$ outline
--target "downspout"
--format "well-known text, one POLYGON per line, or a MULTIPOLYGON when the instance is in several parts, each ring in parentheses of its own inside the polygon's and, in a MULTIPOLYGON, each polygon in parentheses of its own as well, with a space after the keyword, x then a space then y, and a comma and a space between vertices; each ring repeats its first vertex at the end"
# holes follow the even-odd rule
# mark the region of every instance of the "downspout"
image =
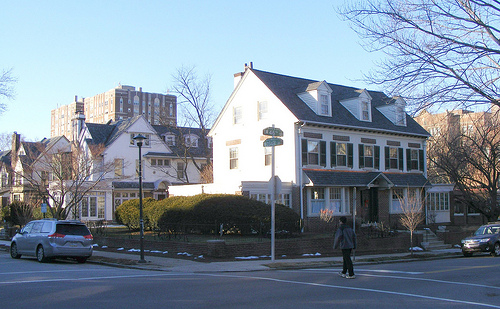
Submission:
MULTIPOLYGON (((302 131, 301 129, 304 124, 303 122, 299 121, 295 123, 297 128, 297 135, 296 139, 297 139, 296 143, 297 143, 296 151, 296 155, 298 158, 299 165, 297 170, 298 170, 299 175, 298 176, 300 192, 299 197, 300 195, 300 214, 301 222, 303 223, 304 221, 304 213, 303 192, 303 179, 302 162, 301 145, 301 137, 302 131)), ((304 228, 303 224, 302 225, 301 230, 302 234, 304 232, 304 228)))

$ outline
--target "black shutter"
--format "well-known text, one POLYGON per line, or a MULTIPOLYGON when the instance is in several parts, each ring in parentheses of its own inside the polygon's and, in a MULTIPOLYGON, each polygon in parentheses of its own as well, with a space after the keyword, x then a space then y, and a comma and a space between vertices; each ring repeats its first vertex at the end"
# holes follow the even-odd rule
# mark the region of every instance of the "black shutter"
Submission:
POLYGON ((424 171, 424 166, 425 162, 424 157, 424 150, 419 150, 419 169, 420 171, 424 171))
POLYGON ((353 145, 352 143, 348 143, 347 145, 347 149, 348 167, 352 168, 353 166, 353 145))
POLYGON ((320 141, 320 164, 321 166, 326 167, 326 141, 320 141))
POLYGON ((359 144, 359 168, 364 168, 364 146, 363 144, 359 144))
POLYGON ((411 162, 411 149, 406 149, 406 153, 407 167, 407 171, 411 171, 412 167, 411 162))
POLYGON ((307 145, 307 139, 302 139, 302 150, 301 148, 302 154, 302 164, 303 166, 308 164, 308 159, 307 161, 308 156, 307 145))
POLYGON ((388 170, 390 167, 390 152, 389 147, 385 147, 385 170, 388 170))
POLYGON ((331 167, 335 167, 337 165, 336 158, 336 142, 330 142, 330 151, 331 163, 331 167))
POLYGON ((404 149, 402 148, 398 148, 399 155, 398 156, 398 161, 399 159, 398 166, 401 171, 405 170, 404 169, 404 165, 403 167, 404 161, 404 149))
POLYGON ((376 169, 380 169, 380 146, 374 146, 374 168, 376 169))

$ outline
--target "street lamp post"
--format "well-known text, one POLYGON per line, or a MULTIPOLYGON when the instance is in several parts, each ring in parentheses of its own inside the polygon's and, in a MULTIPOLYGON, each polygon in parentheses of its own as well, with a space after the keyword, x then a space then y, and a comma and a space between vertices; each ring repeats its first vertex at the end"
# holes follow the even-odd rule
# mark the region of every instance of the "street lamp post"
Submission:
POLYGON ((144 231, 143 210, 143 206, 142 201, 143 197, 142 188, 142 161, 141 148, 146 137, 140 134, 132 138, 135 140, 139 150, 139 165, 138 169, 139 183, 139 193, 140 223, 140 258, 139 263, 146 263, 146 260, 144 258, 144 231))

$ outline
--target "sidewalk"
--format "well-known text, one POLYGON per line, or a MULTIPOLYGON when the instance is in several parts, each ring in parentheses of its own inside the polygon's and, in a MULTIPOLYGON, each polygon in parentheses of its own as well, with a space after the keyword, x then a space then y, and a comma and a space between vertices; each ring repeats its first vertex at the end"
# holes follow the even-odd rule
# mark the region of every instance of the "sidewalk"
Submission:
MULTIPOLYGON (((135 254, 118 252, 102 251, 95 249, 92 256, 87 263, 93 263, 113 266, 161 271, 182 272, 231 272, 254 271, 285 269, 321 268, 326 267, 341 267, 342 263, 342 256, 328 257, 308 257, 292 259, 280 258, 276 258, 274 263, 269 259, 242 260, 218 262, 200 262, 191 260, 170 258, 145 254, 146 263, 138 263, 140 258, 139 254, 135 254)), ((356 265, 410 261, 428 259, 437 259, 457 257, 461 256, 461 250, 458 248, 447 249, 428 251, 415 251, 412 259, 409 253, 401 253, 370 255, 355 256, 354 263, 356 265)), ((0 248, 10 247, 10 241, 0 240, 0 248)))

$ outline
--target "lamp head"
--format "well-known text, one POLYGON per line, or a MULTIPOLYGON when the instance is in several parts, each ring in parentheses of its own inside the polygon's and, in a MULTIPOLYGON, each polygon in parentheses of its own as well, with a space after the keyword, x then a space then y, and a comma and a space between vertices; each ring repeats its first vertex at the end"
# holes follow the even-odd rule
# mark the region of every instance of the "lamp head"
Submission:
POLYGON ((136 142, 137 146, 140 147, 143 145, 143 141, 147 138, 141 134, 139 134, 137 135, 133 138, 136 142))

